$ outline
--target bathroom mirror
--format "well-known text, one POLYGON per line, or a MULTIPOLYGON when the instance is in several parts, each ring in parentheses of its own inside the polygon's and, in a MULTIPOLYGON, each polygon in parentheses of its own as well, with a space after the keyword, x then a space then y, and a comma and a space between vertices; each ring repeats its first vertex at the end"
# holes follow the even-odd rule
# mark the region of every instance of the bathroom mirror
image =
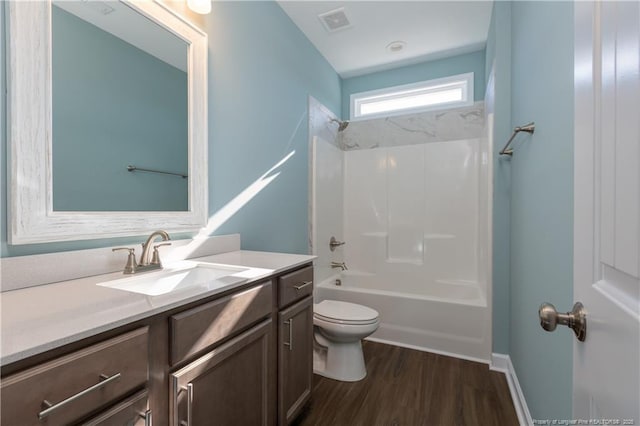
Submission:
POLYGON ((159 2, 108 1, 104 2, 8 2, 8 74, 10 191, 9 212, 9 244, 22 244, 87 239, 144 234, 152 230, 185 231, 198 229, 205 224, 207 216, 207 119, 206 115, 207 73, 207 36, 159 2))
POLYGON ((52 153, 53 211, 188 211, 188 167, 187 42, 122 2, 54 1, 52 5, 52 153))

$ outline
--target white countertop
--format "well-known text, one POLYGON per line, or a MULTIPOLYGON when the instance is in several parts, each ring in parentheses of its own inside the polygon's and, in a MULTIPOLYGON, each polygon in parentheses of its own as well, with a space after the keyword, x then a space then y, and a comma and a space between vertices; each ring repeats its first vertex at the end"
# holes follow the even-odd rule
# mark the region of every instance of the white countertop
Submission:
POLYGON ((237 274, 245 280, 228 286, 210 290, 205 287, 193 287, 187 290, 156 296, 149 296, 100 286, 96 283, 119 279, 124 276, 120 272, 89 277, 0 293, 1 326, 0 365, 5 365, 126 324, 241 286, 304 264, 313 260, 316 256, 249 251, 235 251, 189 260, 249 268, 237 274))

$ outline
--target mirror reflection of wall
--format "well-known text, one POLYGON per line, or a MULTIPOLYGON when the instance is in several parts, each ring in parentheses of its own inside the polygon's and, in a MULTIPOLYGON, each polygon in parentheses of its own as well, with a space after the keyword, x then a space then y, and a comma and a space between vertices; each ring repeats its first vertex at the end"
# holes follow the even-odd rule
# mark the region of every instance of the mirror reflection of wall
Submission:
POLYGON ((53 211, 188 211, 188 179, 173 175, 127 171, 127 165, 187 175, 188 171, 188 110, 187 43, 120 2, 61 1, 52 7, 52 26, 53 184, 53 211))

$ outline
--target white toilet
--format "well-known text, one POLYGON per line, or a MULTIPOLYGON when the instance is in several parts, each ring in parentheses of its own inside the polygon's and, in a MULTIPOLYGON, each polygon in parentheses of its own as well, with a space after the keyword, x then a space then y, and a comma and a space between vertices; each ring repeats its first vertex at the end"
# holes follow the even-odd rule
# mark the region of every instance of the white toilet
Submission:
POLYGON ((368 307, 356 304, 332 300, 326 300, 314 305, 314 373, 336 380, 352 382, 362 380, 366 375, 366 369, 361 344, 361 340, 376 331, 379 325, 378 312, 368 307))

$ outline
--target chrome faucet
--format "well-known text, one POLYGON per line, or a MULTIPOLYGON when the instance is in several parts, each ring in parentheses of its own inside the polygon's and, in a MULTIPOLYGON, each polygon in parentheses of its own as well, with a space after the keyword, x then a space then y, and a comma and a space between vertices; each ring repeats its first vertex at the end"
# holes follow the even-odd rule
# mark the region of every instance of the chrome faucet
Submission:
POLYGON ((348 269, 345 262, 331 262, 331 268, 341 268, 342 271, 348 270, 348 269))
POLYGON ((159 265, 161 269, 160 259, 159 258, 158 247, 166 245, 170 245, 172 243, 166 243, 154 246, 154 255, 152 261, 149 260, 149 256, 151 244, 157 236, 161 237, 163 241, 167 241, 171 239, 168 233, 162 230, 158 230, 153 232, 142 245, 143 250, 140 259, 139 266, 159 265))
POLYGON ((162 269, 162 264, 160 260, 158 248, 164 246, 171 245, 171 243, 164 243, 158 244, 153 247, 153 256, 151 260, 149 260, 149 256, 151 246, 155 238, 159 236, 162 238, 162 241, 166 241, 170 240, 170 237, 166 231, 159 230, 152 233, 148 238, 145 243, 142 243, 143 250, 139 262, 136 262, 134 248, 123 247, 113 248, 112 251, 125 250, 129 252, 127 261, 123 273, 126 274, 133 274, 140 272, 158 269, 162 269))

